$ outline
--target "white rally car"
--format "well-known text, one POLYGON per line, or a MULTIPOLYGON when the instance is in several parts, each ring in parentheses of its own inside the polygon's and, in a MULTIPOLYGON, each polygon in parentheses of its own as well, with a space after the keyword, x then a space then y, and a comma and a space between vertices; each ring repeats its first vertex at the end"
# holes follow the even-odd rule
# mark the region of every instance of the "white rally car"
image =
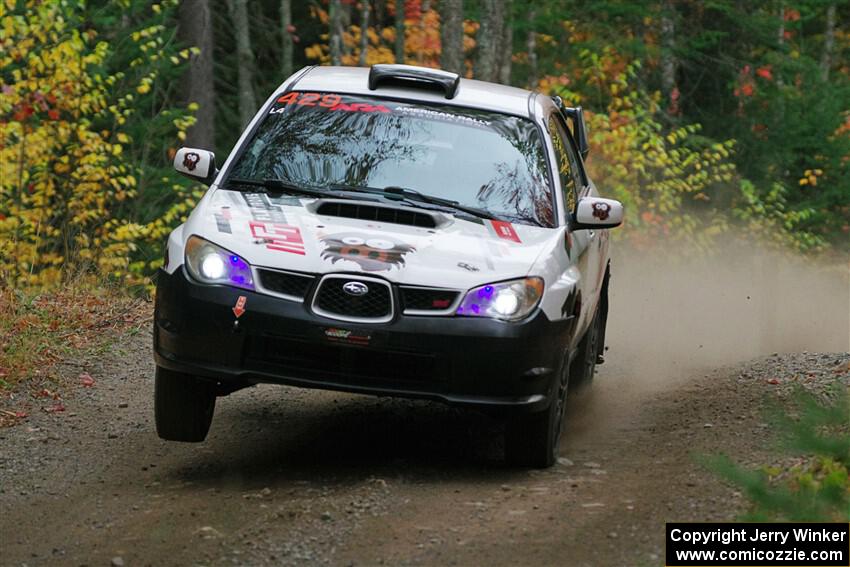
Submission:
POLYGON ((168 239, 165 265, 158 274, 154 331, 156 427, 162 439, 202 442, 209 430, 216 397, 261 382, 381 395, 424 398, 495 411, 506 420, 505 453, 511 463, 542 467, 552 465, 557 454, 568 387, 590 380, 603 351, 610 275, 607 229, 622 223, 622 204, 599 196, 583 165, 588 146, 581 109, 564 107, 560 100, 526 90, 466 79, 444 71, 399 65, 376 65, 370 68, 309 67, 288 78, 260 109, 220 170, 211 151, 184 147, 176 153, 174 168, 209 184, 208 191, 187 220, 168 239))

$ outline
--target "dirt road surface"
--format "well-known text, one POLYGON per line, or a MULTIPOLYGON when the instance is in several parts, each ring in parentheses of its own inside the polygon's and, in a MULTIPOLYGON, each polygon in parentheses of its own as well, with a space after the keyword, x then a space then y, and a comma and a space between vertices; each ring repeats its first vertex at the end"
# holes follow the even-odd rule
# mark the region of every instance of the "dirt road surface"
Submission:
POLYGON ((759 463, 770 454, 772 435, 761 413, 763 401, 787 391, 793 381, 821 387, 848 377, 850 295, 845 271, 817 272, 756 256, 676 269, 637 258, 623 258, 614 273, 609 353, 590 390, 572 398, 558 465, 546 471, 514 470, 503 465, 499 423, 479 414, 428 403, 268 386, 247 389, 219 400, 209 439, 198 446, 159 441, 153 427, 150 328, 118 340, 112 350, 95 360, 67 361, 57 370, 67 378, 64 412, 40 412, 39 400, 9 401, 27 406, 30 418, 0 432, 0 565, 654 565, 663 564, 664 521, 732 520, 746 505, 741 496, 696 463, 694 456, 723 452, 745 464, 759 463), (95 378, 95 386, 82 388, 77 377, 85 371, 95 378))

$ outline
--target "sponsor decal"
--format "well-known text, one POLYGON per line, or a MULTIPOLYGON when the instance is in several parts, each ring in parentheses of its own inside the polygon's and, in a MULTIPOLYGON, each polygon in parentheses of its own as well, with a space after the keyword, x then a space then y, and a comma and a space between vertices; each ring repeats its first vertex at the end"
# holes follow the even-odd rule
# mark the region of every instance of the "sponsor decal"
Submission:
POLYGON ((594 202, 592 205, 593 209, 592 216, 598 218, 601 222, 607 220, 610 214, 611 208, 612 208, 610 204, 602 202, 594 202))
POLYGON ((347 260, 357 263, 364 271, 384 271, 389 270, 393 267, 399 267, 405 264, 404 255, 416 251, 413 246, 391 240, 386 236, 374 238, 354 233, 343 233, 326 236, 320 240, 325 247, 321 254, 322 258, 335 263, 341 260, 347 260))
POLYGON ((183 165, 187 170, 192 171, 196 169, 197 165, 201 158, 200 154, 193 152, 188 152, 184 154, 183 165))
POLYGON ((252 218, 256 221, 284 224, 288 224, 287 219, 281 207, 271 202, 266 194, 260 193, 243 193, 242 196, 250 210, 252 218))
POLYGON ((397 111, 414 117, 458 123, 466 125, 487 128, 491 126, 492 122, 472 117, 420 107, 400 106, 397 111))
POLYGON ((369 345, 371 339, 371 335, 365 332, 336 328, 324 328, 324 334, 328 341, 333 342, 365 346, 369 345))
POLYGON ((479 271, 479 267, 464 262, 460 262, 456 265, 461 268, 471 272, 475 272, 479 271))
POLYGON ((223 233, 232 234, 232 231, 230 223, 231 215, 230 209, 226 207, 222 207, 218 213, 217 211, 214 215, 218 231, 223 233))
POLYGON ((254 221, 250 221, 249 224, 252 236, 259 242, 264 243, 269 250, 291 253, 301 255, 306 255, 303 239, 299 228, 294 226, 276 223, 267 223, 254 221))
POLYGON ((514 227, 510 222, 504 221, 492 220, 490 223, 492 229, 499 238, 512 241, 518 243, 522 243, 514 227))
POLYGON ((331 111, 354 112, 372 112, 389 113, 392 111, 383 104, 373 104, 362 102, 344 102, 342 97, 337 94, 326 94, 306 92, 289 92, 277 98, 276 103, 283 106, 279 106, 271 110, 268 114, 283 114, 289 106, 302 106, 322 108, 331 111))
POLYGON ((239 296, 235 305, 232 309, 233 313, 237 319, 241 317, 245 312, 245 307, 247 300, 246 296, 239 296))

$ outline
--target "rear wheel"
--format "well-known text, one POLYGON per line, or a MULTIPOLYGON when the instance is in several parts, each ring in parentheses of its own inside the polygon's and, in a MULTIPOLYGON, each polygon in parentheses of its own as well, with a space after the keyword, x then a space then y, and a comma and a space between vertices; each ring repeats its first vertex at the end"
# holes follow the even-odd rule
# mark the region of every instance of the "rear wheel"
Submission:
POLYGON ((509 464, 522 467, 545 468, 552 466, 556 462, 566 409, 566 404, 570 378, 570 367, 568 354, 564 354, 559 370, 557 388, 553 399, 546 410, 529 414, 524 414, 513 417, 506 423, 505 442, 505 452, 506 460, 509 464))
POLYGON ((216 397, 212 386, 190 375, 157 367, 155 381, 155 418, 157 432, 160 438, 173 441, 200 442, 204 440, 209 430, 214 411, 216 397))

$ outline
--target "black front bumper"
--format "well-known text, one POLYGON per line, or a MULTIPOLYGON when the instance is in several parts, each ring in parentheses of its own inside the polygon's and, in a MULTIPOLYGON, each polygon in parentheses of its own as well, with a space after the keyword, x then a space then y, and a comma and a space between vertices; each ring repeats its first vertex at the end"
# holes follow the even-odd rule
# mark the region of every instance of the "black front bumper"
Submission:
POLYGON ((322 317, 311 312, 306 304, 226 286, 202 285, 190 280, 181 266, 173 275, 161 270, 158 275, 154 327, 154 352, 158 366, 218 381, 223 392, 255 383, 274 383, 382 395, 433 399, 455 404, 539 410, 548 406, 558 363, 572 331, 573 320, 552 322, 541 312, 521 323, 508 323, 482 318, 407 316, 397 314, 392 321, 382 324, 353 324, 322 317), (238 319, 233 310, 240 296, 245 296, 245 312, 238 319))

